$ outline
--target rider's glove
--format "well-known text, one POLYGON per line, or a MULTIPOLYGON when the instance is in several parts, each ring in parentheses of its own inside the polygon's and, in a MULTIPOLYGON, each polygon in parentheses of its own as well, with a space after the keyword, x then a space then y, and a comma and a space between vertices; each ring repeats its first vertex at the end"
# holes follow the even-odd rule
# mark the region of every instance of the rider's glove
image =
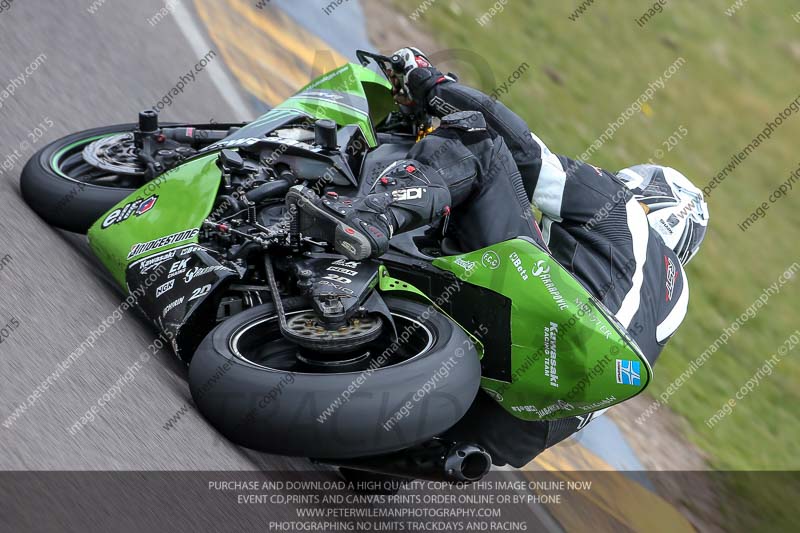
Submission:
POLYGON ((439 82, 447 80, 454 80, 453 75, 444 76, 439 70, 432 66, 429 60, 422 51, 413 47, 406 47, 398 50, 392 54, 393 72, 389 73, 394 86, 395 99, 399 104, 408 106, 418 102, 425 102, 429 90, 439 82))

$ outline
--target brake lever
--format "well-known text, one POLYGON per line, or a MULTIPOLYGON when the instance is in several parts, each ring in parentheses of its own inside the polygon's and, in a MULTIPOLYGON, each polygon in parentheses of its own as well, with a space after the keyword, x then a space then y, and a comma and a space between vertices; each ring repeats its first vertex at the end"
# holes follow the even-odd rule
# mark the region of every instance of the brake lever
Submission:
POLYGON ((390 65, 392 64, 392 59, 386 56, 372 52, 369 52, 364 50, 358 49, 356 51, 356 55, 362 66, 368 66, 370 58, 377 63, 385 70, 387 64, 390 65))

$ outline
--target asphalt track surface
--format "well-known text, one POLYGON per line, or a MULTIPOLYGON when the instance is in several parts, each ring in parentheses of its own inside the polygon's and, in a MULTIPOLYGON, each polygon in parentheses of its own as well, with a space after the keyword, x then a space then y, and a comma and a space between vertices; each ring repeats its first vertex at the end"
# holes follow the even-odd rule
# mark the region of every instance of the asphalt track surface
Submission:
MULTIPOLYGON (((165 4, 156 0, 94 2, 96 13, 88 12, 91 1, 16 0, 0 12, 0 92, 23 74, 25 81, 0 100, 0 328, 18 323, 0 345, 0 470, 195 470, 304 471, 314 468, 308 461, 266 455, 234 446, 222 438, 192 409, 169 431, 163 425, 190 401, 186 372, 167 348, 152 356, 97 414, 95 420, 74 433, 69 430, 131 367, 154 339, 155 331, 131 312, 113 321, 88 349, 65 369, 58 366, 113 314, 122 299, 89 252, 83 237, 55 230, 44 223, 24 203, 19 194, 19 175, 26 160, 41 146, 69 133, 97 126, 135 121, 138 110, 153 107, 202 56, 202 35, 190 42, 176 17, 167 16, 153 26, 148 22, 165 4), (37 68, 29 67, 39 57, 37 68)), ((241 93, 235 95, 205 70, 160 114, 163 120, 190 121, 234 121, 245 111, 257 116, 257 103, 241 93)), ((245 512, 223 516, 229 530, 255 526, 245 512)), ((292 505, 273 507, 270 518, 297 518, 292 505)), ((203 525, 198 516, 183 525, 203 525)), ((220 55, 214 60, 224 69, 220 55)), ((334 473, 319 472, 332 479, 334 473)))
MULTIPOLYGON (((106 3, 93 15, 86 11, 86 2, 45 1, 14 3, 8 12, 0 13, 0 47, 3 51, 0 83, 18 76, 42 53, 47 58, 0 110, 0 163, 17 149, 23 158, 0 176, 0 252, 11 257, 0 273, 0 317, 4 324, 14 316, 20 324, 0 346, 0 415, 4 421, 87 337, 120 305, 120 296, 101 275, 82 238, 47 227, 22 201, 17 188, 23 162, 40 146, 67 133, 101 125, 135 121, 138 110, 152 107, 199 59, 169 16, 153 28, 146 20, 164 5, 156 0, 106 3), (54 123, 32 147, 21 146, 34 126, 47 119, 54 123)), ((10 427, 2 427, 3 452, 0 456, 1 469, 231 469, 292 468, 290 461, 251 454, 225 442, 195 413, 184 416, 177 427, 167 432, 162 426, 190 398, 184 371, 167 349, 159 351, 90 424, 72 436, 67 429, 120 378, 154 339, 154 331, 130 312, 106 329, 91 348, 70 365, 10 427)), ((235 115, 205 71, 161 114, 165 120, 223 121, 235 115)))

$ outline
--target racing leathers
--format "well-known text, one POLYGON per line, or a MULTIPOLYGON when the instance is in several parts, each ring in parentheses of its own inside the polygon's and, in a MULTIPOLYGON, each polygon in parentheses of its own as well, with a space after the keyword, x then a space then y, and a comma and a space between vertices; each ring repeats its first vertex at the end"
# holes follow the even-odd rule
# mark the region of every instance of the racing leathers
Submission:
POLYGON ((286 200, 302 210, 300 220, 304 233, 333 243, 336 250, 354 260, 379 256, 387 250, 392 235, 442 220, 447 223, 447 235, 464 249, 475 249, 520 236, 529 236, 544 245, 531 211, 530 203, 514 159, 503 138, 490 133, 483 115, 477 111, 460 111, 443 116, 438 129, 411 147, 405 159, 395 161, 381 172, 366 195, 351 198, 332 193, 321 198, 305 187, 295 186, 289 192, 286 200), (498 207, 502 209, 502 217, 495 214, 498 207))

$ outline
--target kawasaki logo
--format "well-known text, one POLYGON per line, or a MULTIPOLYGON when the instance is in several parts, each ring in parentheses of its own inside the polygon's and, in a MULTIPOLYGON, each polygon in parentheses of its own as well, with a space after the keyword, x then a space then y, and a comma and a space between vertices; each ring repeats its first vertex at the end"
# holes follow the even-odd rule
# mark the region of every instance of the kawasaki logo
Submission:
POLYGON ((545 260, 538 260, 531 272, 533 276, 538 277, 552 297, 554 301, 558 306, 560 310, 565 310, 569 308, 567 303, 554 283, 549 273, 550 271, 550 267, 545 260))

